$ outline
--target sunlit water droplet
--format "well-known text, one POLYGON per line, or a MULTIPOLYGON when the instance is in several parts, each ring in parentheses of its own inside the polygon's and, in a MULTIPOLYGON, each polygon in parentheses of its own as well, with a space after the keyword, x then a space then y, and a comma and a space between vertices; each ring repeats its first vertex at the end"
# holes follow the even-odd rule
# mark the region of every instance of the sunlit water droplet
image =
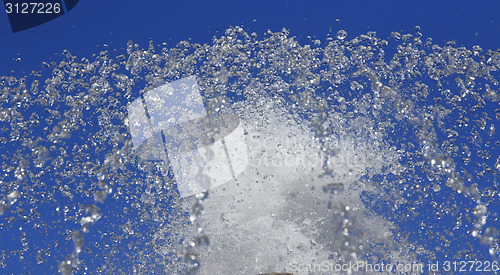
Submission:
POLYGON ((337 39, 342 40, 344 40, 347 36, 347 32, 343 30, 339 30, 337 33, 337 39))

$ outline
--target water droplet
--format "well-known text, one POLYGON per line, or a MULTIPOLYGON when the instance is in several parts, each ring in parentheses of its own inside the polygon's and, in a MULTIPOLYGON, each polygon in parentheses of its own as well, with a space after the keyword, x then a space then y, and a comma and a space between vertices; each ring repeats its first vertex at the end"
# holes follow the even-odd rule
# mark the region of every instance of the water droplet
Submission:
POLYGON ((339 30, 337 33, 337 39, 342 40, 344 40, 347 36, 347 32, 344 30, 339 30))

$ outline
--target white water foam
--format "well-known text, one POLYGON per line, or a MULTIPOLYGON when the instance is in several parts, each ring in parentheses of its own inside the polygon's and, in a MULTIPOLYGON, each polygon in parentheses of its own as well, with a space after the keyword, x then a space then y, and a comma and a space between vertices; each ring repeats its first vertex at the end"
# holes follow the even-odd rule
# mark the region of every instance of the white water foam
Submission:
POLYGON ((200 250, 201 274, 256 274, 270 272, 290 272, 302 274, 298 267, 305 268, 308 264, 333 263, 362 260, 371 253, 370 245, 378 250, 381 246, 397 260, 409 262, 415 259, 401 250, 401 240, 395 241, 393 234, 393 224, 367 209, 361 199, 361 193, 373 190, 372 184, 361 184, 362 176, 382 173, 384 168, 397 166, 397 155, 383 144, 361 143, 366 137, 339 136, 334 142, 339 149, 336 155, 329 158, 329 165, 334 167, 333 174, 325 175, 323 165, 326 157, 307 122, 291 113, 278 101, 262 99, 252 104, 241 103, 233 110, 242 118, 249 155, 249 166, 237 179, 211 190, 203 203, 205 211, 200 224, 210 238, 210 245, 200 250), (364 251, 364 256, 358 251, 364 251))

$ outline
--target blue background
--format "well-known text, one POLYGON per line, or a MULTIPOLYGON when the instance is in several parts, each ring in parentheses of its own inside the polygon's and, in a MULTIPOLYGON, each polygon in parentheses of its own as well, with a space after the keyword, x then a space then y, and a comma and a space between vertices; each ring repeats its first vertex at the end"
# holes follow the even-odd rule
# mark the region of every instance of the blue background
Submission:
MULTIPOLYGON (((28 30, 13 34, 5 12, 0 12, 0 75, 24 75, 41 68, 41 63, 61 59, 57 57, 66 49, 78 57, 90 57, 101 50, 107 44, 109 49, 124 49, 128 40, 132 40, 145 48, 151 39, 156 46, 164 42, 172 47, 181 41, 189 39, 197 43, 211 43, 213 37, 220 37, 229 26, 243 26, 248 33, 255 32, 260 36, 268 30, 279 31, 284 27, 303 44, 308 43, 308 36, 324 41, 327 35, 335 36, 338 30, 346 30, 349 38, 375 30, 380 38, 386 38, 394 31, 405 33, 412 33, 415 26, 421 26, 424 37, 432 37, 434 43, 441 45, 450 40, 456 41, 457 45, 470 48, 474 45, 480 45, 484 50, 500 48, 500 1, 403 1, 399 0, 379 1, 359 1, 174 1, 82 1, 70 12, 50 22, 28 30)), ((63 255, 54 255, 59 259, 63 255)), ((15 272, 16 268, 8 270, 15 272)))
POLYGON ((458 46, 467 46, 480 45, 485 49, 500 49, 500 1, 491 0, 479 1, 404 1, 398 0, 376 1, 357 0, 355 1, 92 1, 82 1, 72 10, 63 16, 40 26, 15 34, 11 32, 6 13, 2 12, 0 16, 0 75, 8 75, 13 70, 30 72, 34 69, 39 69, 42 61, 49 61, 65 49, 80 57, 90 57, 102 44, 107 44, 112 48, 124 48, 128 40, 132 40, 145 48, 148 41, 153 40, 157 45, 166 42, 171 46, 188 39, 198 43, 210 43, 213 37, 222 35, 229 26, 244 26, 245 30, 262 34, 267 30, 278 31, 285 27, 302 42, 307 42, 307 36, 323 40, 329 33, 334 34, 341 29, 345 29, 352 37, 371 31, 377 31, 379 37, 388 37, 391 31, 412 32, 416 25, 421 26, 424 37, 432 37, 435 43, 440 44, 454 39, 458 46), (22 58, 19 63, 14 62, 18 57, 22 58))

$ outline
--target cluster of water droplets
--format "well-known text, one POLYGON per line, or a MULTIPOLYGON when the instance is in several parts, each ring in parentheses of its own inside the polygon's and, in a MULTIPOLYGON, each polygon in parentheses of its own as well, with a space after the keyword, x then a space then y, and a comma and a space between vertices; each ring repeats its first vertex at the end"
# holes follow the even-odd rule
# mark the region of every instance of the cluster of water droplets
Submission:
MULTIPOLYGON (((1 149, 0 200, 0 269, 13 270, 21 263, 25 270, 59 270, 62 274, 103 272, 112 273, 192 273, 217 274, 271 272, 288 272, 292 263, 343 262, 353 260, 397 262, 428 261, 445 258, 498 260, 498 184, 500 169, 499 139, 495 132, 500 123, 499 88, 500 53, 475 47, 468 49, 450 42, 443 46, 423 38, 418 26, 413 34, 393 33, 387 40, 378 38, 374 32, 350 38, 343 30, 325 40, 302 45, 285 30, 260 36, 235 26, 209 44, 201 45, 187 41, 157 50, 152 41, 146 50, 130 41, 125 49, 105 49, 89 58, 78 58, 65 51, 60 60, 42 64, 42 69, 25 76, 0 76, 0 145, 1 149), (132 148, 127 109, 129 103, 155 87, 188 76, 196 76, 206 104, 213 112, 237 114, 241 118, 248 150, 249 166, 239 179, 186 199, 181 199, 169 164, 140 158, 132 148)), ((211 159, 209 150, 204 159, 199 160, 200 171, 211 159)), ((206 175, 198 174, 199 183, 207 181, 206 175)))

